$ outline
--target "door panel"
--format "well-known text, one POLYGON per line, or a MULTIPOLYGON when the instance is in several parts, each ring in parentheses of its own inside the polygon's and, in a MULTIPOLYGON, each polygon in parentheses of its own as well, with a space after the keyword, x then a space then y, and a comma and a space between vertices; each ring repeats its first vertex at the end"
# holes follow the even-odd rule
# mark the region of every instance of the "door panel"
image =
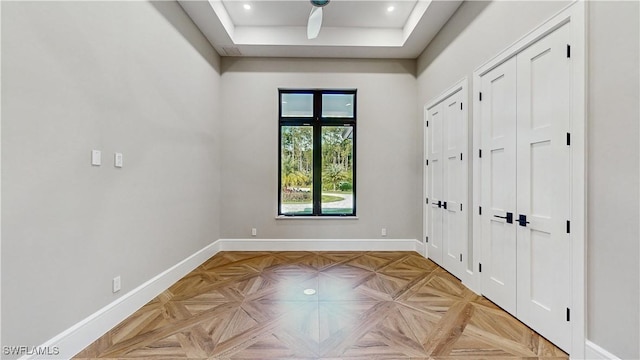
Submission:
POLYGON ((482 258, 483 268, 481 273, 482 293, 511 314, 516 314, 516 224, 507 222, 505 216, 516 211, 516 59, 512 58, 481 77, 481 87, 482 99, 480 103, 481 143, 483 154, 481 160, 481 176, 482 180, 481 199, 483 210, 481 219, 482 237, 482 258))
POLYGON ((428 248, 429 258, 442 266, 443 242, 443 213, 441 204, 444 200, 443 175, 443 118, 442 103, 428 110, 428 117, 429 125, 427 129, 428 142, 429 144, 427 153, 429 164, 427 168, 428 178, 428 182, 427 197, 429 201, 428 221, 428 248))
POLYGON ((443 101, 444 123, 445 135, 443 144, 445 157, 443 179, 444 197, 447 202, 447 207, 443 209, 443 267, 460 279, 465 269, 461 259, 462 254, 467 254, 466 247, 467 247, 464 216, 460 207, 464 196, 464 187, 466 183, 464 176, 464 166, 460 155, 463 151, 465 143, 464 135, 463 112, 461 108, 462 94, 458 92, 443 101))
POLYGON ((566 226, 570 216, 570 148, 566 142, 566 135, 570 130, 571 69, 570 60, 566 55, 566 45, 568 41, 568 28, 564 26, 527 48, 517 56, 517 94, 518 100, 517 129, 517 182, 518 186, 517 213, 526 215, 528 223, 517 227, 518 246, 517 251, 518 273, 517 277, 518 317, 561 348, 569 349, 571 330, 565 314, 570 302, 570 241, 566 226))

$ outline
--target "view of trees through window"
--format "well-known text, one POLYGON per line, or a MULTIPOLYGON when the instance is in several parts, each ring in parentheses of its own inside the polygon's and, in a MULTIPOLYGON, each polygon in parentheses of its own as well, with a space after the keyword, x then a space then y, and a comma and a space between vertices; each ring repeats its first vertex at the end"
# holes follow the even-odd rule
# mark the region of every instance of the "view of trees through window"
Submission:
MULTIPOLYGON (((280 206, 279 213, 285 215, 354 215, 354 137, 355 117, 352 110, 344 115, 339 107, 354 107, 355 94, 351 93, 348 98, 329 101, 324 94, 323 101, 315 98, 315 107, 327 113, 331 113, 332 117, 310 116, 298 118, 284 113, 281 106, 280 137, 280 206), (314 196, 317 191, 319 195, 314 196)), ((306 112, 296 107, 294 101, 303 97, 280 97, 288 109, 297 109, 299 115, 306 112)), ((306 98, 304 107, 311 103, 306 98)), ((321 112, 316 110, 313 114, 321 112)))

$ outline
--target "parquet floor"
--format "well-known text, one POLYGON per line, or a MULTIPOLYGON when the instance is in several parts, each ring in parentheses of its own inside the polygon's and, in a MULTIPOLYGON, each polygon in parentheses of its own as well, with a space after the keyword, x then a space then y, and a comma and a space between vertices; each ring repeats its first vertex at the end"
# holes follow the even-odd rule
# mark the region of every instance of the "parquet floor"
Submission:
POLYGON ((111 358, 126 359, 435 359, 568 359, 567 355, 492 303, 468 290, 454 277, 430 261, 412 252, 221 252, 214 256, 77 355, 75 359, 111 358), (307 289, 316 290, 313 295, 304 294, 307 289))

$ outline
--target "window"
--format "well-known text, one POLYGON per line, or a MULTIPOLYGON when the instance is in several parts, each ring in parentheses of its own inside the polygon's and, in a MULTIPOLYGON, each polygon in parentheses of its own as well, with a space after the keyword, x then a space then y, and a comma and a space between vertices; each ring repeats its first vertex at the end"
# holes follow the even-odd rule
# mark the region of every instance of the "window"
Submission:
POLYGON ((286 90, 280 89, 279 94, 279 188, 278 215, 293 216, 355 216, 356 181, 355 166, 356 124, 356 90, 286 90))

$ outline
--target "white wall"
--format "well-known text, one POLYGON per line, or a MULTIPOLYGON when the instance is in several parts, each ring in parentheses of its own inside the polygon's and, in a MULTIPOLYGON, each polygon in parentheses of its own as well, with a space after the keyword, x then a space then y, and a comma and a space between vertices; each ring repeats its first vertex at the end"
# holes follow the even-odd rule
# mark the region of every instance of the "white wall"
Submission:
MULTIPOLYGON (((638 2, 589 2, 588 35, 589 39, 588 104, 588 219, 587 300, 588 324, 587 335, 590 340, 621 358, 640 358, 638 321, 640 308, 638 258, 639 249, 638 206, 639 191, 638 102, 640 95, 638 87, 638 2)), ((422 106, 464 76, 472 77, 473 70, 563 8, 567 2, 465 2, 440 32, 418 60, 418 105, 422 106)))
POLYGON ((12 2, 2 1, 2 325, 3 345, 37 346, 78 322, 125 293, 219 238, 220 154, 219 108, 220 86, 219 57, 176 2, 12 2), (103 166, 90 166, 90 150, 102 149, 103 166), (110 282, 115 275, 122 275, 122 292, 112 295, 110 282), (113 168, 113 153, 124 153, 124 168, 113 168))
POLYGON ((417 119, 416 98, 415 61, 395 60, 356 60, 224 58, 222 76, 224 113, 223 136, 224 155, 222 171, 223 183, 222 238, 249 238, 252 226, 258 229, 258 238, 291 238, 295 239, 332 238, 381 238, 381 227, 387 228, 388 238, 421 239, 421 165, 420 142, 422 131, 417 119), (358 220, 276 220, 278 191, 278 92, 279 88, 357 88, 357 210, 358 220))

